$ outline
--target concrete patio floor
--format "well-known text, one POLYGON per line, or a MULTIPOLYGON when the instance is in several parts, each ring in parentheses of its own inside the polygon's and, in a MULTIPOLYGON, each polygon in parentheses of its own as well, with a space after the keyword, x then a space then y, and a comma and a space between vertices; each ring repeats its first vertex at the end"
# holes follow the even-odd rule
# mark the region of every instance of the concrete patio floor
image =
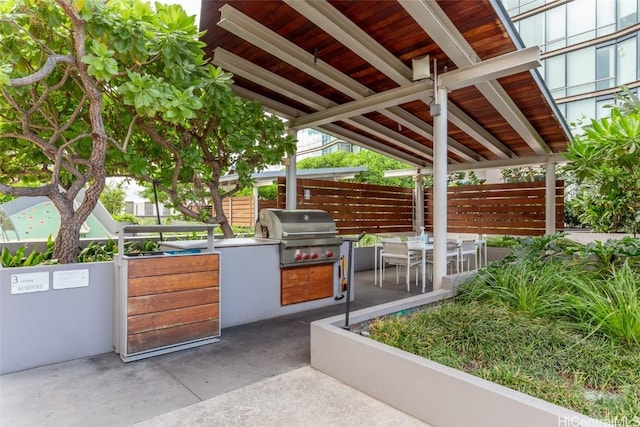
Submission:
MULTIPOLYGON (((338 305, 224 329, 218 343, 124 364, 116 354, 110 353, 0 376, 0 426, 127 426, 140 423, 145 426, 210 425, 221 426, 284 426, 425 425, 419 421, 310 368, 309 326, 312 321, 343 313, 346 305, 338 305)), ((396 285, 390 274, 383 289, 373 285, 373 270, 355 273, 355 300, 351 305, 352 311, 418 294, 420 290, 415 287, 408 294, 404 284, 396 285)))

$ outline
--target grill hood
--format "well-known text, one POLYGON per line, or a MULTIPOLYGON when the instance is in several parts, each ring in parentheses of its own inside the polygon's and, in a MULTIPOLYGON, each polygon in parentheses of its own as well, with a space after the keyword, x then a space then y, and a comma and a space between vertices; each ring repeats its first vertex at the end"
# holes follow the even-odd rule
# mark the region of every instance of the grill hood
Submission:
POLYGON ((312 239, 336 237, 337 233, 335 222, 327 212, 320 210, 302 210, 264 209, 259 212, 259 219, 256 225, 256 237, 263 237, 271 239, 283 240, 312 239))
POLYGON ((320 210, 298 210, 264 209, 259 212, 259 217, 256 223, 255 236, 276 240, 280 241, 280 262, 283 267, 308 264, 330 263, 338 260, 342 239, 338 237, 335 222, 327 212, 320 210))

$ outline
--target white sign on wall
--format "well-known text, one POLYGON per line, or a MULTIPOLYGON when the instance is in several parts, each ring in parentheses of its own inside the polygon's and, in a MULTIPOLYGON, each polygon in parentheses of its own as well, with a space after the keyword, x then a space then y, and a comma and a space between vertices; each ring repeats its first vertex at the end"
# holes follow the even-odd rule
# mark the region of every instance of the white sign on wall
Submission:
POLYGON ((48 291, 50 287, 49 278, 49 272, 38 272, 36 273, 15 274, 11 275, 11 294, 20 294, 37 292, 48 291))
POLYGON ((80 270, 53 271, 53 289, 62 289, 83 287, 87 287, 89 284, 89 269, 84 269, 80 270))

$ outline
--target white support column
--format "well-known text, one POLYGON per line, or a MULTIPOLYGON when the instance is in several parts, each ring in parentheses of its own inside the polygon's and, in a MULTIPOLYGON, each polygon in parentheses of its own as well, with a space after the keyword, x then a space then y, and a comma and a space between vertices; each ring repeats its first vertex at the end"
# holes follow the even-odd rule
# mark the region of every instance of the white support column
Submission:
POLYGON ((433 291, 441 289, 443 280, 447 270, 447 212, 446 208, 447 202, 447 94, 447 88, 437 87, 437 103, 432 106, 432 112, 434 128, 433 153, 433 163, 434 167, 433 180, 433 213, 433 235, 434 241, 433 264, 433 291))
POLYGON ((424 203, 425 205, 424 196, 424 192, 423 181, 422 177, 419 173, 413 176, 415 184, 416 201, 415 206, 416 230, 414 231, 419 232, 420 228, 424 226, 424 203))
MULTIPOLYGON (((286 201, 285 205, 286 209, 296 209, 297 203, 296 196, 297 192, 296 171, 296 155, 294 154, 288 156, 286 160, 286 201)), ((297 139, 297 129, 289 129, 288 131, 290 135, 297 139)))
POLYGON ((254 216, 253 221, 254 219, 254 225, 256 221, 257 222, 259 214, 259 197, 258 186, 254 184, 253 189, 253 208, 254 216))
POLYGON ((556 179, 555 166, 556 164, 552 162, 548 162, 546 165, 546 172, 545 185, 546 189, 545 194, 545 234, 552 234, 556 232, 556 204, 555 183, 556 179))

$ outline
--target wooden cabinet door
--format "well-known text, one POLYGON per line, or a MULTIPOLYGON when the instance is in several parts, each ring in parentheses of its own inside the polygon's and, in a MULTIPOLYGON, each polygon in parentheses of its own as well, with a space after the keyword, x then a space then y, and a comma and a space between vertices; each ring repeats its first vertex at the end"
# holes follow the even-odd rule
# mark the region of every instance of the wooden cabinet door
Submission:
POLYGON ((281 305, 286 305, 309 301, 324 298, 331 297, 333 293, 333 272, 334 268, 333 264, 318 265, 288 268, 281 269, 281 305))
POLYGON ((281 306, 307 301, 308 297, 309 269, 305 267, 297 267, 291 268, 281 269, 281 306))
POLYGON ((333 293, 333 272, 334 268, 333 264, 328 264, 326 265, 321 265, 310 267, 309 284, 308 296, 309 300, 331 297, 333 293))

